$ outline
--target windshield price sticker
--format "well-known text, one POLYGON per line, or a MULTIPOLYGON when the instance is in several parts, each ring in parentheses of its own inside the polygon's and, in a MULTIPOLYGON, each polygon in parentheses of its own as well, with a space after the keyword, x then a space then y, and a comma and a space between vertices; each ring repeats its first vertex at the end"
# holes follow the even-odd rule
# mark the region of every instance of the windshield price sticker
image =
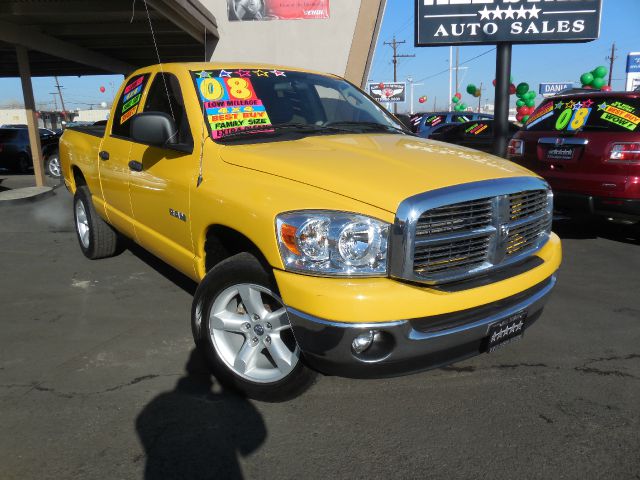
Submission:
POLYGON ((250 78, 252 76, 285 76, 284 72, 259 70, 253 71, 246 70, 228 71, 222 70, 218 72, 201 72, 196 75, 197 88, 202 100, 205 113, 214 140, 235 133, 271 125, 270 119, 263 103, 257 96, 250 78))
POLYGON ((488 125, 485 123, 476 123, 466 129, 464 133, 469 133, 474 135, 478 135, 488 129, 488 125))
POLYGON ((631 131, 635 130, 640 122, 640 117, 634 114, 635 108, 627 104, 617 101, 610 104, 604 102, 598 106, 598 110, 603 112, 600 118, 608 122, 613 123, 626 129, 631 131))

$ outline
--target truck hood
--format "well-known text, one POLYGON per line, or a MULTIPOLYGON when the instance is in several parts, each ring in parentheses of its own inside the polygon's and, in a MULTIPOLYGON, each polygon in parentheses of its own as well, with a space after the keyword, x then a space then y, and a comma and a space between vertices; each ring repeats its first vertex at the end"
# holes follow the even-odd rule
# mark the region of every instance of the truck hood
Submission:
POLYGON ((509 161, 471 149, 404 135, 388 134, 339 134, 333 135, 310 136, 292 141, 272 141, 240 145, 228 144, 221 149, 221 158, 227 163, 263 172, 303 183, 348 197, 394 213, 401 201, 416 194, 448 186, 491 179, 533 175, 529 171, 509 161))

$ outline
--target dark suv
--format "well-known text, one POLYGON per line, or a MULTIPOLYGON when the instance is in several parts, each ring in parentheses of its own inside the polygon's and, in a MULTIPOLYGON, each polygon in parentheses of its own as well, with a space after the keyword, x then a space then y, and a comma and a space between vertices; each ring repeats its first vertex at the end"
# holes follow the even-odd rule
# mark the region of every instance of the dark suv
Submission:
POLYGON ((640 93, 634 92, 582 92, 555 96, 542 103, 529 118, 525 126, 510 141, 507 158, 536 172, 550 183, 555 195, 555 204, 559 210, 588 213, 625 220, 640 221, 640 93))
MULTIPOLYGON (((0 169, 6 169, 23 173, 27 173, 32 167, 31 151, 27 129, 20 126, 0 127, 0 169)), ((41 128, 39 131, 45 170, 47 174, 56 178, 61 176, 59 164, 58 146, 60 135, 50 130, 41 128)))

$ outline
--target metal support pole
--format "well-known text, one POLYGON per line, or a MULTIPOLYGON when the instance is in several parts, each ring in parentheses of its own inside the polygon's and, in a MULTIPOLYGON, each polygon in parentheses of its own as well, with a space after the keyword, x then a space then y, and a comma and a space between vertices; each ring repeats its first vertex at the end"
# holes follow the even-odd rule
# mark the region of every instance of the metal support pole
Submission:
POLYGON ((453 107, 451 99, 453 95, 452 90, 452 71, 453 67, 452 63, 453 59, 452 51, 453 53, 453 48, 454 47, 450 46, 449 55, 449 94, 448 111, 452 111, 453 107))
POLYGON ((494 154, 501 157, 506 157, 508 129, 509 101, 509 91, 512 45, 509 43, 497 43, 496 77, 495 100, 494 123, 494 154))
POLYGON ((44 176, 43 159, 37 120, 35 109, 35 104, 31 80, 31 75, 27 48, 20 46, 16 46, 17 58, 22 87, 27 120, 29 138, 35 178, 36 186, 44 186, 44 176))

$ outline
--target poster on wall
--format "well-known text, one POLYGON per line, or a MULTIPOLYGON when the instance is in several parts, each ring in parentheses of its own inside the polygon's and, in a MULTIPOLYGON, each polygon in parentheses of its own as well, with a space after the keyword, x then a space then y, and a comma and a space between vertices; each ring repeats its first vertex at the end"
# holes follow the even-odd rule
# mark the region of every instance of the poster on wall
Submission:
POLYGON ((640 52, 630 52, 627 57, 626 78, 626 91, 634 91, 640 87, 640 52))
POLYGON ((329 19, 329 0, 227 0, 228 20, 233 21, 279 20, 323 19, 329 19))

